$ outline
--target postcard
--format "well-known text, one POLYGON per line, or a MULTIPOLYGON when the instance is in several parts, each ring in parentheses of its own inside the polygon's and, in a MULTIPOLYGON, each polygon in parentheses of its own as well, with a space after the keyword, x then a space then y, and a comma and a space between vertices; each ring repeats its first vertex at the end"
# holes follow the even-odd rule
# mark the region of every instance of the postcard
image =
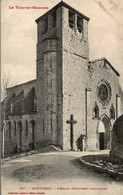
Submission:
POLYGON ((122 195, 123 189, 123 91, 123 0, 45 0, 2 0, 1 5, 1 78, 1 98, 2 100, 1 107, 1 195, 19 194, 70 195, 80 194, 78 195, 105 195, 122 195))

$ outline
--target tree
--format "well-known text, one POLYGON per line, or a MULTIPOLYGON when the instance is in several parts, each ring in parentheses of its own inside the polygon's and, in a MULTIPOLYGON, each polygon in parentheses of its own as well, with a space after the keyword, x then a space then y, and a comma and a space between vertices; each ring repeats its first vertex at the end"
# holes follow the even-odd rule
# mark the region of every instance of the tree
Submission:
POLYGON ((1 100, 3 100, 7 97, 7 93, 6 89, 10 87, 12 87, 18 83, 12 78, 12 77, 9 72, 7 73, 3 73, 1 84, 2 84, 1 91, 1 100))
POLYGON ((5 148, 4 150, 5 140, 5 132, 7 128, 7 121, 6 117, 7 113, 6 114, 7 100, 7 88, 11 87, 17 84, 17 82, 13 80, 12 76, 9 73, 9 71, 6 75, 6 73, 3 74, 1 84, 2 82, 1 93, 1 101, 2 99, 1 108, 1 135, 2 133, 1 138, 2 138, 1 143, 2 143, 1 145, 2 149, 1 147, 2 151, 2 158, 4 158, 4 156, 5 154, 4 155, 5 150, 4 152, 5 148))

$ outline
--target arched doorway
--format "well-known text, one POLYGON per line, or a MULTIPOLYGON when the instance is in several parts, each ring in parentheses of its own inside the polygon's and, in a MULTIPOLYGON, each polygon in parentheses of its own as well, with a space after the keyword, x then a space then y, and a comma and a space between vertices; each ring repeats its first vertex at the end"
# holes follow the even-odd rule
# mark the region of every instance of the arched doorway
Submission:
POLYGON ((98 129, 98 134, 99 148, 100 150, 109 149, 110 149, 111 142, 111 138, 110 131, 111 127, 109 118, 105 115, 103 116, 102 116, 99 122, 98 129))

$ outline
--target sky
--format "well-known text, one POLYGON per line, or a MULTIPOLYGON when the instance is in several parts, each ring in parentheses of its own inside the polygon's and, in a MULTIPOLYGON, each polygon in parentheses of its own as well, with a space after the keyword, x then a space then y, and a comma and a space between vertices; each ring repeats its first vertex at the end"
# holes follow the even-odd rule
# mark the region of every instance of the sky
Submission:
MULTIPOLYGON (((1 38, 2 50, 1 54, 2 58, 1 60, 2 68, 1 66, 2 75, 9 72, 13 79, 19 84, 36 78, 36 54, 37 32, 37 26, 35 20, 54 6, 61 1, 59 0, 2 0, 2 14, 1 21, 1 38), (44 9, 16 9, 15 6, 22 6, 20 7, 29 6, 48 7, 48 10, 44 9), (14 7, 14 9, 9 9, 9 6, 14 7)), ((89 25, 89 40, 90 60, 99 58, 106 57, 108 60, 120 74, 120 83, 123 90, 123 0, 63 0, 65 2, 90 18, 89 25)))

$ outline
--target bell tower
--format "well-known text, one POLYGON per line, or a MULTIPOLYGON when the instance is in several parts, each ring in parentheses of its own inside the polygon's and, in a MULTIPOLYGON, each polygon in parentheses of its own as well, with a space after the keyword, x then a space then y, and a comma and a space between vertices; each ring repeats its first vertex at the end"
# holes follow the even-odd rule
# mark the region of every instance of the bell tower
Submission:
MULTIPOLYGON (((64 144, 68 141, 65 137, 69 137, 69 131, 65 130, 68 128, 66 122, 71 113, 72 115, 77 111, 72 109, 70 105, 74 103, 74 96, 72 90, 76 93, 76 84, 81 85, 81 79, 73 84, 73 79, 78 79, 83 68, 87 67, 88 59, 88 24, 89 18, 80 13, 79 12, 62 1, 42 16, 36 20, 37 26, 37 78, 37 106, 38 120, 37 124, 39 139, 46 144, 50 143, 59 145, 64 148, 64 144)), ((69 148, 69 143, 67 147, 69 148)))

